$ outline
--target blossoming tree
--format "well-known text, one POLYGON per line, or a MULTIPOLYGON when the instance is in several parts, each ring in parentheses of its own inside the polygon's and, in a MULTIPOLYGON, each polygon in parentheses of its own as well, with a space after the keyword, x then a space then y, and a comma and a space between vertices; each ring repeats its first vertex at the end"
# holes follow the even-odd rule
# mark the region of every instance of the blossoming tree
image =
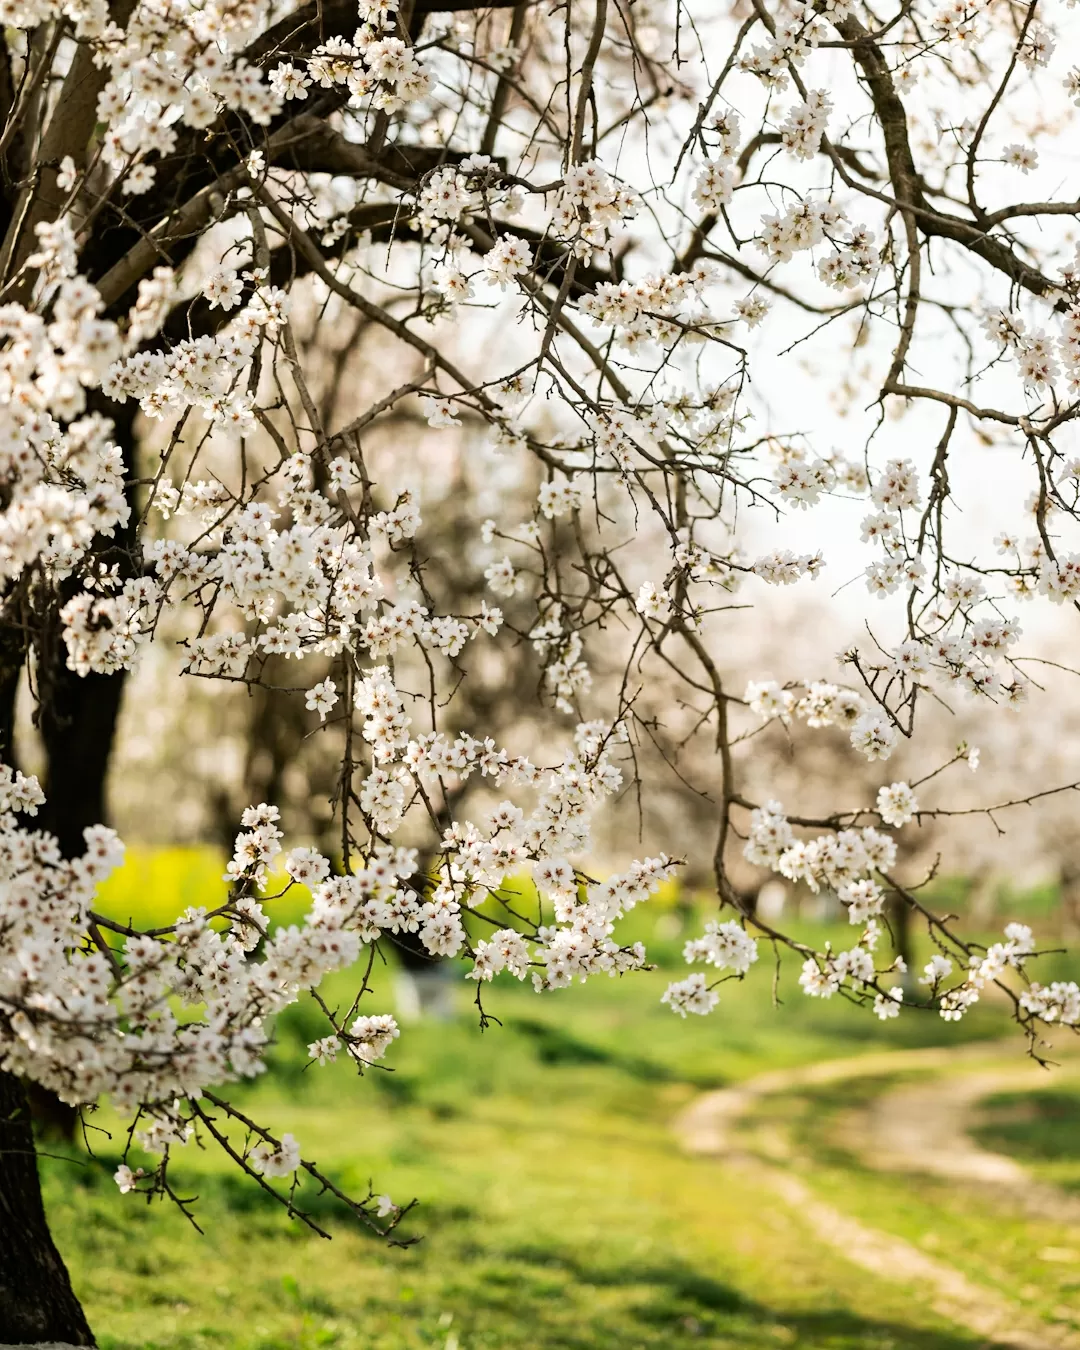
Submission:
POLYGON ((324 0, 288 8, 250 0, 8 0, 4 12, 0 349, 3 768, 0 795, 0 1340, 93 1342, 42 1216, 22 1080, 37 1082, 78 1108, 109 1096, 157 1167, 119 1167, 119 1191, 174 1194, 169 1159, 192 1136, 219 1148, 301 1221, 308 1187, 328 1188, 358 1220, 391 1235, 403 1212, 385 1197, 346 1195, 288 1133, 279 1139, 220 1095, 221 1084, 263 1072, 275 1012, 304 996, 327 1018, 311 1058, 351 1057, 361 1071, 386 1055, 399 1029, 367 996, 376 949, 410 933, 433 955, 462 957, 481 1012, 493 979, 528 980, 543 998, 580 979, 631 974, 649 959, 618 927, 696 844, 682 838, 600 880, 590 873, 590 818, 631 778, 646 740, 678 769, 681 722, 716 748, 700 790, 714 801, 716 919, 685 948, 692 970, 663 996, 677 1015, 710 1013, 720 981, 747 973, 762 937, 798 950, 807 996, 843 996, 879 1016, 961 1015, 996 984, 1037 1052, 1046 1024, 1080 1024, 1080 988, 1028 975, 1036 939, 1017 924, 987 950, 933 912, 898 866, 895 833, 948 810, 948 777, 978 762, 967 746, 863 801, 825 801, 811 817, 747 795, 740 769, 756 727, 775 718, 848 729, 852 755, 885 762, 903 739, 915 754, 926 699, 975 699, 990 719, 1028 693, 1017 609, 1080 604, 1080 459, 1070 457, 1080 386, 1080 273, 1071 236, 1079 210, 1054 162, 1080 96, 1080 71, 1055 58, 1057 11, 1041 0, 915 0, 882 12, 858 0, 525 4, 480 9, 469 0, 324 0), (336 751, 335 856, 286 845, 272 801, 245 810, 218 900, 147 933, 100 914, 95 889, 124 856, 111 829, 82 819, 62 760, 96 722, 112 725, 121 673, 154 641, 168 644, 178 678, 258 685, 272 657, 295 669, 291 692, 336 751), (729 687, 726 614, 784 583, 810 585, 829 561, 830 525, 805 553, 784 542, 793 512, 823 512, 841 498, 875 551, 864 580, 885 602, 864 646, 806 672, 806 683, 729 687), (484 424, 499 453, 542 483, 523 520, 517 492, 463 547, 489 548, 486 596, 459 613, 447 598, 425 532, 407 436, 376 478, 366 449, 381 420, 417 404, 432 429, 484 424), (453 698, 486 644, 524 644, 535 659, 542 756, 463 725, 453 698), (325 325, 360 316, 375 335, 379 393, 336 423, 323 419, 292 324, 297 307, 315 305, 325 325), (817 952, 755 917, 728 872, 738 853, 760 868, 836 892, 851 922, 851 947, 817 952), (955 537, 963 467, 996 444, 1012 477, 1002 526, 955 537), (881 942, 887 897, 918 915, 937 948, 912 998, 881 942), (52 763, 48 796, 13 763, 11 705, 25 665, 52 763), (823 389, 867 410, 848 423, 842 452, 802 429, 823 389), (301 926, 273 926, 280 874, 313 897, 301 926), (344 1016, 319 999, 324 975, 355 968, 356 1000, 344 1016), (532 877, 529 905, 501 890, 509 875, 532 877), (673 709, 667 726, 649 699, 657 686, 673 709), (1046 200, 1018 196, 1033 173, 1046 200), (781 534, 757 552, 762 519, 781 534))

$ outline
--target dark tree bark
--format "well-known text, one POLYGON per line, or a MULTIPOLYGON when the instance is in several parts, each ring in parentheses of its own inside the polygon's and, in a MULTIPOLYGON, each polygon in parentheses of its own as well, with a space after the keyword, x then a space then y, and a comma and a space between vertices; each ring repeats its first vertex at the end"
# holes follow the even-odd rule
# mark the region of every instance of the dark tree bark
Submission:
POLYGON ((20 1345, 54 1341, 92 1347, 95 1342, 60 1255, 52 1239, 43 1206, 29 1108, 23 1084, 16 1076, 0 1071, 0 1345, 20 1345))
POLYGON ((125 682, 123 674, 78 676, 60 663, 50 674, 49 698, 42 706, 39 725, 47 760, 45 789, 46 801, 39 818, 41 827, 56 835, 65 858, 81 855, 85 850, 83 828, 106 821, 106 781, 125 682))
POLYGON ((896 955, 902 958, 907 969, 907 974, 904 981, 905 985, 914 980, 913 965, 914 958, 913 953, 912 912, 910 906, 902 896, 892 895, 886 906, 886 914, 892 933, 896 955))
POLYGON ((24 658, 24 646, 19 632, 15 627, 0 624, 0 763, 15 766, 14 747, 15 713, 18 685, 24 658))
MULTIPOLYGON (((36 636, 38 723, 46 758, 45 804, 40 817, 41 827, 56 835, 64 857, 80 856, 85 850, 83 829, 107 821, 106 783, 127 673, 80 675, 70 670, 57 611, 50 611, 36 636)), ((139 407, 133 400, 117 405, 94 390, 89 399, 89 411, 102 413, 112 420, 114 441, 120 446, 128 474, 134 478, 136 467, 135 421, 139 407)), ((109 541, 99 541, 106 561, 119 564, 122 577, 130 576, 138 567, 135 551, 134 522, 137 517, 134 489, 128 489, 132 520, 109 541)), ((68 598, 66 593, 58 597, 57 608, 68 598)))

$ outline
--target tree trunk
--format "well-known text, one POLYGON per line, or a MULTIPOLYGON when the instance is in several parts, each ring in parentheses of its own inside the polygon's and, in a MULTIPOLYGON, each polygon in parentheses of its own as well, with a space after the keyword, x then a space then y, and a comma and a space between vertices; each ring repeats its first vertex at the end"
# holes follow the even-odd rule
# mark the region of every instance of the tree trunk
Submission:
MULTIPOLYGON (((0 1346, 56 1342, 78 1345, 96 1344, 50 1232, 41 1194, 27 1088, 17 1076, 0 1071, 0 1346)), ((66 857, 82 851, 82 827, 102 819, 105 774, 119 703, 121 680, 115 677, 92 677, 101 683, 83 691, 71 684, 79 678, 66 670, 52 692, 61 694, 59 711, 51 705, 42 712, 42 732, 49 758, 49 799, 42 825, 56 833, 66 857)), ((19 667, 9 632, 0 636, 0 760, 13 763, 14 706, 19 667)), ((39 1118, 49 1131, 73 1140, 77 1112, 49 1091, 34 1085, 39 1102, 39 1118)))
POLYGON ((24 649, 21 635, 11 626, 0 624, 0 763, 15 767, 14 743, 15 713, 18 686, 24 658, 24 649))
MULTIPOLYGON (((56 1342, 92 1347, 95 1341, 49 1229, 41 1194, 27 1086, 17 1077, 0 1070, 0 1346, 56 1342)), ((105 820, 105 786, 125 681, 124 674, 79 676, 67 669, 57 613, 52 613, 36 636, 39 727, 47 756, 46 805, 34 824, 55 834, 65 858, 84 852, 83 828, 105 820)), ((0 624, 0 761, 14 765, 15 701, 27 638, 18 624, 0 624)), ((46 1089, 32 1084, 42 1128, 73 1140, 77 1113, 46 1089)), ((114 417, 115 432, 130 470, 134 462, 134 409, 107 405, 101 409, 114 417)), ((122 548, 131 544, 129 532, 118 541, 122 548)))
POLYGON ((96 1343, 71 1284, 63 1261, 51 1237, 42 1201, 29 1109, 23 1085, 16 1076, 0 1071, 0 1345, 23 1345, 41 1342, 58 1342, 91 1347, 96 1343))
POLYGON ((912 912, 908 903, 902 896, 893 893, 887 903, 886 912, 894 943, 895 954, 903 959, 906 968, 901 982, 906 995, 918 997, 918 986, 913 967, 914 958, 913 949, 912 912))
MULTIPOLYGON (((0 1070, 0 1345, 60 1342, 76 1345, 94 1345, 93 1337, 49 1229, 41 1194, 30 1108, 26 1087, 17 1076, 0 1070)), ((14 764, 14 710, 23 651, 18 637, 10 628, 0 629, 0 762, 14 764)), ((75 1110, 35 1084, 42 1119, 55 1133, 74 1138, 75 1110)), ((62 783, 65 776, 54 771, 51 777, 62 783)), ((71 777, 84 766, 73 763, 71 777)))
POLYGON ((61 653, 49 675, 48 699, 41 704, 39 725, 47 760, 45 791, 46 801, 37 823, 57 837, 63 856, 70 858, 85 853, 84 828, 107 821, 105 792, 108 766, 115 737, 126 673, 77 675, 63 666, 61 653))
MULTIPOLYGON (((67 652, 57 611, 70 592, 69 588, 56 598, 56 612, 48 613, 36 639, 37 666, 38 724, 46 756, 45 804, 38 823, 57 837, 62 854, 70 859, 86 851, 82 832, 87 826, 107 822, 105 788, 127 673, 79 675, 66 667, 67 652)), ((133 400, 116 405, 97 391, 90 391, 88 411, 103 414, 113 422, 113 438, 122 451, 126 472, 134 478, 136 470, 135 422, 139 405, 133 400)), ((137 573, 139 563, 134 552, 134 523, 138 515, 133 486, 127 490, 132 520, 109 540, 95 541, 106 561, 119 564, 122 579, 137 573)))

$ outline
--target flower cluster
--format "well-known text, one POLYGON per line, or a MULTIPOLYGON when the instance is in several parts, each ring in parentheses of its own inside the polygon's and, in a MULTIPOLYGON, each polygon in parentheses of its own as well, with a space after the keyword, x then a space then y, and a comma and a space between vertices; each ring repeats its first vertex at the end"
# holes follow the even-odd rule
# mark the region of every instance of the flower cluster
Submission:
POLYGON ((810 728, 840 726, 848 729, 852 746, 870 760, 887 759, 896 746, 899 736, 895 726, 876 705, 870 704, 856 691, 825 682, 815 682, 808 685, 800 698, 793 689, 782 688, 774 681, 753 681, 748 684, 744 697, 746 703, 764 722, 779 718, 784 721, 797 717, 805 720, 810 728))
MULTIPOLYGON (((963 982, 939 993, 939 1012, 944 1021, 958 1021, 979 999, 982 990, 988 982, 998 982, 1009 970, 1022 971, 1025 964, 1036 950, 1031 929, 1021 923, 1009 923, 1005 929, 1005 941, 992 944, 982 956, 971 954, 963 982)), ((1066 1000, 1059 1002, 1053 994, 1046 1001, 1044 1007, 1040 1007, 1040 987, 1036 985, 1021 996, 1021 1003, 1024 1008, 1049 1022, 1055 1020, 1055 1011, 1059 1020, 1067 1020, 1061 1014, 1071 1012, 1066 1000), (1052 1014, 1044 1017, 1044 1010, 1052 1014)), ((944 974, 935 972, 935 988, 944 974)))
POLYGON ((730 921, 707 923, 703 936, 687 942, 684 948, 684 959, 689 963, 702 961, 720 970, 731 969, 740 975, 744 974, 758 958, 757 944, 737 922, 730 921))
POLYGON ((785 150, 799 159, 812 159, 818 152, 832 106, 831 100, 823 90, 811 90, 806 100, 792 107, 781 127, 781 141, 785 150))
POLYGON ((39 265, 56 276, 53 322, 47 324, 36 314, 15 302, 0 307, 0 385, 7 393, 0 403, 0 479, 5 484, 4 509, 0 515, 0 577, 7 583, 17 581, 28 567, 43 567, 56 582, 66 578, 80 564, 96 534, 107 536, 128 523, 131 511, 124 492, 120 451, 111 438, 111 425, 97 414, 86 415, 86 388, 97 384, 121 345, 115 324, 97 318, 101 303, 97 291, 73 271, 71 227, 39 230, 39 265))
POLYGON ((699 173, 693 189, 693 199, 696 205, 709 213, 717 213, 732 202, 734 187, 734 170, 732 166, 739 148, 740 119, 736 113, 726 109, 713 118, 710 130, 716 141, 716 159, 710 159, 699 173))
MULTIPOLYGON (((621 350, 631 353, 650 342, 669 349, 681 341, 699 342, 701 330, 708 330, 712 321, 705 295, 715 279, 715 270, 708 262, 699 262, 687 271, 642 277, 632 282, 601 282, 593 293, 581 300, 581 308, 596 325, 612 329, 621 350)), ((617 423, 618 417, 606 419, 610 425, 617 423)))
MULTIPOLYGON (((817 17, 813 6, 796 0, 779 21, 773 24, 766 43, 754 45, 749 53, 741 58, 740 64, 743 69, 757 77, 767 88, 781 90, 787 87, 791 69, 802 66, 808 53, 824 37, 824 26, 817 17)), ((851 12, 850 0, 838 0, 829 5, 828 14, 836 22, 851 12)))
POLYGON ((636 192, 616 178, 598 161, 591 160, 574 165, 566 172, 551 218, 552 228, 557 237, 569 243, 577 256, 587 262, 594 250, 604 248, 617 238, 625 224, 633 220, 641 208, 636 192))

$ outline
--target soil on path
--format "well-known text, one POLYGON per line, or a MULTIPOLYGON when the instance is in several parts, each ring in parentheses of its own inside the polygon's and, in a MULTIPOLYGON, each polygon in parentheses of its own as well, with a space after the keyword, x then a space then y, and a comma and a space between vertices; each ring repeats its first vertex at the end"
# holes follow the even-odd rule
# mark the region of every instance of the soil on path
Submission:
POLYGON ((1065 1222, 1080 1221, 1080 1201, 1033 1181, 1014 1159, 979 1148, 965 1133, 977 1101, 997 1091, 1047 1086, 1054 1078, 1033 1064, 1018 1061, 1015 1040, 1004 1046, 989 1044, 890 1052, 830 1061, 765 1074, 742 1085, 702 1094, 678 1118, 674 1126, 684 1149, 697 1155, 734 1157, 770 1191, 802 1215, 818 1240, 842 1253, 850 1262, 886 1280, 917 1286, 937 1313, 1005 1350, 1080 1350, 1080 1335, 1068 1328, 1044 1323, 995 1290, 979 1285, 957 1270, 902 1239, 867 1226, 823 1200, 791 1170, 747 1153, 737 1138, 739 1124, 760 1100, 773 1094, 832 1083, 918 1071, 934 1074, 930 1081, 894 1087, 854 1117, 857 1151, 870 1166, 991 1183, 1027 1208, 1065 1222), (1004 1068, 999 1061, 1007 1052, 1010 1061, 1004 1068), (996 1055, 998 1066, 985 1067, 996 1055))

